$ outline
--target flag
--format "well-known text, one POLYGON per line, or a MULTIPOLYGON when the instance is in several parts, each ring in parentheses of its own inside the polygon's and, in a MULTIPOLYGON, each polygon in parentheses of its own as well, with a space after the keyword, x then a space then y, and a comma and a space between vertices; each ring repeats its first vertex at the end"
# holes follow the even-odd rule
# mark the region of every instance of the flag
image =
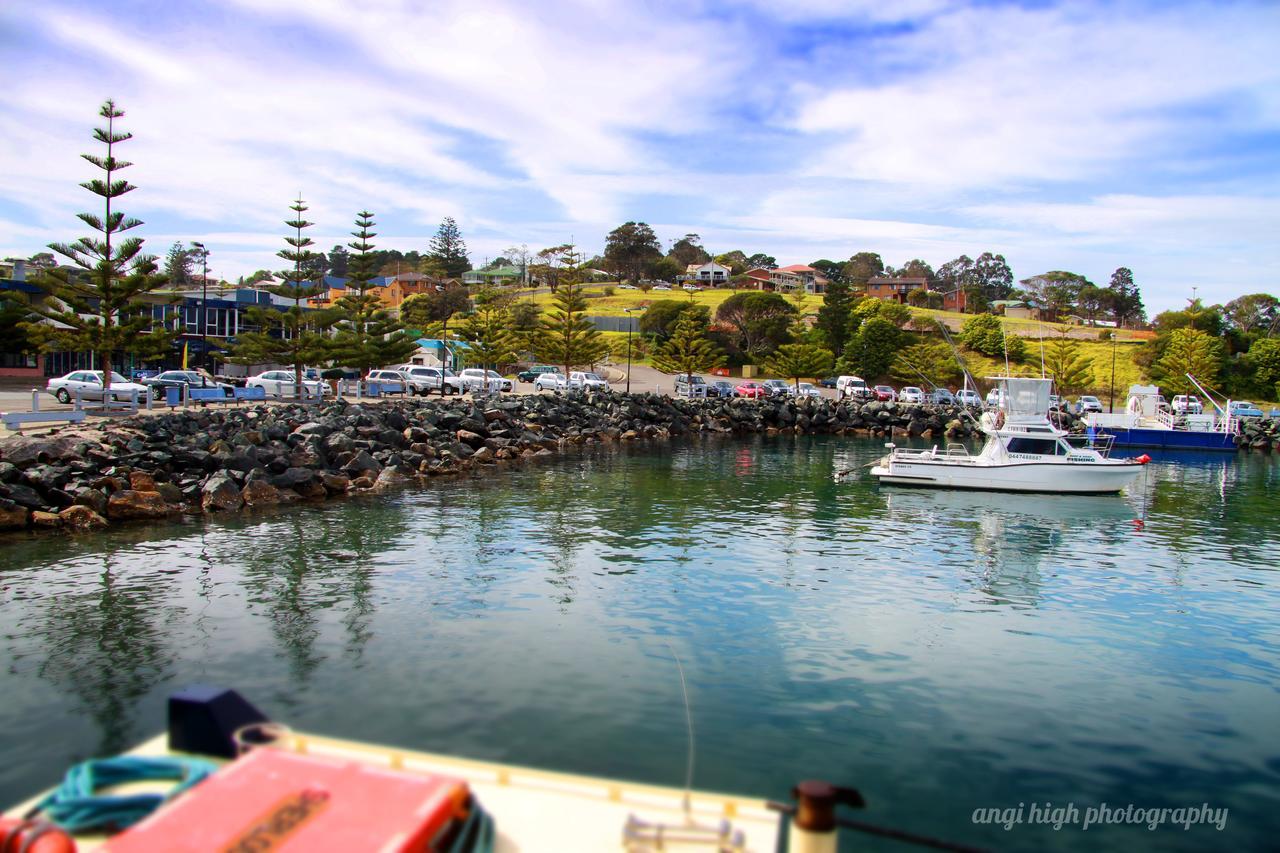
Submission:
POLYGON ((184 341, 182 367, 185 371, 188 367, 188 353, 189 343, 184 341))

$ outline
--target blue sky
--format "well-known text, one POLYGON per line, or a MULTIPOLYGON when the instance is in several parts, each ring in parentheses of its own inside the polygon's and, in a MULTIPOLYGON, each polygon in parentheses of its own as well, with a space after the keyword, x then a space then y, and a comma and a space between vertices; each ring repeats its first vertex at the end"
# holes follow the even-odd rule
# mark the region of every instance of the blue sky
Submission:
POLYGON ((874 250, 895 266, 917 256, 937 266, 962 254, 1003 253, 1019 279, 1055 268, 1077 271, 1104 285, 1117 266, 1131 266, 1151 310, 1177 306, 1193 294, 1218 302, 1249 292, 1280 292, 1280 61, 1280 5, 1273 3, 980 2, 839 0, 510 2, 503 0, 253 0, 88 3, 48 0, 1 6, 0 255, 26 255, 84 233, 74 213, 90 208, 91 196, 76 185, 94 171, 84 160, 99 103, 112 96, 126 112, 128 176, 140 188, 125 198, 125 212, 143 219, 148 250, 162 255, 174 239, 207 243, 214 272, 227 277, 278 267, 288 203, 299 193, 311 204, 312 236, 322 249, 347 240, 356 211, 375 211, 382 248, 424 249, 443 216, 456 217, 477 264, 515 244, 535 250, 573 240, 590 254, 602 249, 606 232, 627 219, 647 220, 667 243, 693 230, 712 251, 768 252, 785 264, 874 250))

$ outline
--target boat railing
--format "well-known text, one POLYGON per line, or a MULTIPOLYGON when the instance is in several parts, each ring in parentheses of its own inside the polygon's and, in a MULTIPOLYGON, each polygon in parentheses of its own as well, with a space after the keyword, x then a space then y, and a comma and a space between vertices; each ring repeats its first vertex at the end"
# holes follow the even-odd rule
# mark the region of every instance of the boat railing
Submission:
POLYGON ((1070 435, 1065 437, 1068 444, 1072 448, 1095 451, 1104 458, 1108 457, 1114 445, 1116 438, 1113 434, 1095 432, 1091 434, 1087 433, 1070 435))

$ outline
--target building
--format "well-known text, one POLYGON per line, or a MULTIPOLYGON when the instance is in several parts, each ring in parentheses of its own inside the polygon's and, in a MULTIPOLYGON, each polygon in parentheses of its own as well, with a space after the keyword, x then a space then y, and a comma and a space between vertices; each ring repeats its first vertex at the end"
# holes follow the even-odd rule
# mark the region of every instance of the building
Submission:
POLYGON ((925 277, 904 277, 900 278, 884 277, 873 277, 867 280, 866 291, 867 295, 878 299, 895 301, 905 305, 908 301, 908 294, 915 290, 929 290, 929 280, 925 277))
MULTIPOLYGON (((508 265, 489 269, 468 271, 462 275, 462 284, 471 285, 516 286, 524 282, 524 272, 520 267, 508 265)), ((589 271, 593 273, 598 271, 589 271)))
POLYGON ((790 274, 799 278, 806 293, 815 294, 822 294, 826 292, 828 280, 820 271, 807 265, 796 264, 778 268, 773 272, 790 274))
POLYGON ((753 286, 761 290, 780 292, 790 292, 805 286, 805 282, 802 276, 794 272, 782 269, 762 268, 748 270, 745 275, 754 282, 753 286))
POLYGON ((704 286, 723 286, 728 280, 731 274, 731 269, 713 261, 702 264, 689 264, 684 275, 680 276, 681 280, 704 286))

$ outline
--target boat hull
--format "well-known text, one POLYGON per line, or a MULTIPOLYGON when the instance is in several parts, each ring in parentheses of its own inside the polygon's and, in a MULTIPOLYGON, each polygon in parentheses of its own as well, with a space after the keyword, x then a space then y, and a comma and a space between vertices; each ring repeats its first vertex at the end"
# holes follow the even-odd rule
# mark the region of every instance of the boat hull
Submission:
POLYGON ((944 462, 912 461, 894 461, 873 467, 870 472, 881 484, 914 487, 990 491, 1083 494, 1106 494, 1119 492, 1141 472, 1142 466, 1136 463, 1072 464, 1027 462, 992 465, 964 465, 944 462))
POLYGON ((1102 431, 1115 437, 1114 446, 1152 449, 1236 452, 1237 448, 1232 434, 1216 431, 1205 431, 1135 428, 1104 427, 1102 431))

